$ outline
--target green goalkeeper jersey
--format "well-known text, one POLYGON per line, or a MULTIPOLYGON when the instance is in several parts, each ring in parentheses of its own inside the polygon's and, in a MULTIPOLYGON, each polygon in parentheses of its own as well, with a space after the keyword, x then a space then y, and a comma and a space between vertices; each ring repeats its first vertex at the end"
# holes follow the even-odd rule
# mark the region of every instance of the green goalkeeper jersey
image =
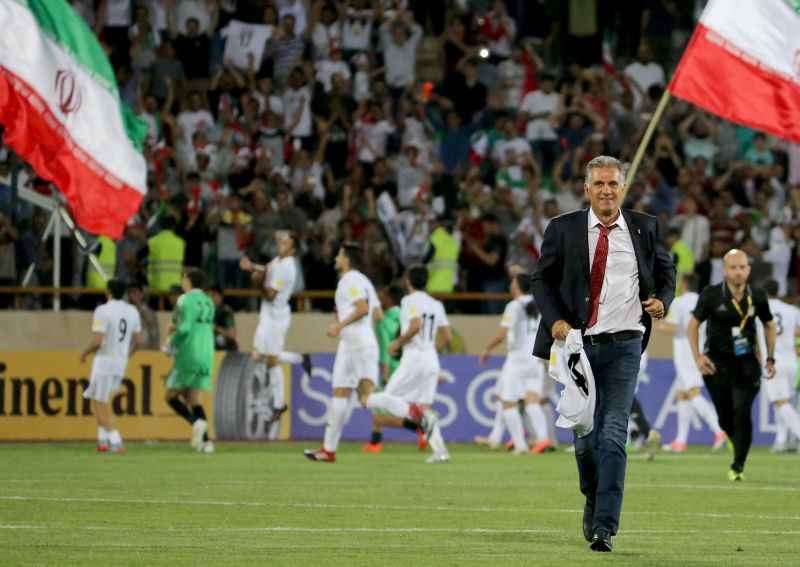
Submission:
POLYGON ((400 335, 400 308, 396 306, 386 310, 383 318, 377 324, 376 332, 379 345, 380 361, 381 365, 388 364, 388 375, 390 377, 399 364, 399 359, 391 356, 388 352, 388 345, 400 335))
POLYGON ((210 376, 213 367, 214 347, 214 322, 215 308, 213 302, 202 290, 195 289, 184 294, 178 299, 174 319, 176 330, 171 340, 171 344, 175 349, 175 370, 180 374, 188 376, 210 376))

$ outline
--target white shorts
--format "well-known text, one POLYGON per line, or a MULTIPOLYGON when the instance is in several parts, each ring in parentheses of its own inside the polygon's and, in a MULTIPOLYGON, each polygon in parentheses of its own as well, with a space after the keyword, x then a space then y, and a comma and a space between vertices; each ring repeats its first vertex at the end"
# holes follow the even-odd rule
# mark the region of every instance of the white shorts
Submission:
POLYGON ((124 374, 127 362, 103 360, 96 357, 93 362, 89 385, 82 396, 86 399, 90 399, 104 403, 108 403, 114 391, 120 387, 124 374))
POLYGON ((362 379, 368 379, 376 385, 378 381, 379 353, 377 344, 364 346, 356 349, 345 346, 340 342, 336 353, 332 375, 332 388, 348 388, 355 389, 362 379))
POLYGON ((440 365, 437 353, 421 353, 417 351, 408 351, 403 353, 400 363, 393 373, 385 389, 386 393, 400 398, 407 402, 428 405, 433 405, 440 372, 440 365))
POLYGON ((776 367, 776 375, 771 379, 763 378, 764 386, 767 398, 769 402, 774 402, 782 400, 791 400, 792 396, 792 386, 795 380, 797 369, 797 364, 782 365, 779 363, 776 367))
POLYGON ((291 318, 281 319, 275 319, 262 316, 256 330, 253 341, 253 347, 255 352, 261 355, 278 356, 284 349, 285 341, 291 321, 291 318))
POLYGON ((701 374, 693 358, 690 346, 687 339, 677 339, 673 341, 673 356, 676 369, 676 377, 680 391, 687 391, 696 388, 702 388, 704 384, 701 374))
POLYGON ((544 364, 541 360, 534 358, 527 353, 513 353, 508 356, 502 368, 497 387, 497 392, 501 400, 507 402, 514 402, 525 398, 526 393, 532 393, 543 399, 550 394, 547 387, 552 380, 547 377, 544 364))

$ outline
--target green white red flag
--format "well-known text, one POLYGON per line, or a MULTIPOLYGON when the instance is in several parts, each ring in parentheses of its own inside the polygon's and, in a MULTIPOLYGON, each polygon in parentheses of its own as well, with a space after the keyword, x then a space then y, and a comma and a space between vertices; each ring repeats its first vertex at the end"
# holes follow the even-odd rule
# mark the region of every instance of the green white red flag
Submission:
POLYGON ((800 142, 800 0, 710 0, 705 9, 669 86, 671 94, 688 101, 728 120, 770 133, 785 139, 800 142))
POLYGON ((4 142, 30 164, 38 175, 52 182, 66 196, 70 211, 79 226, 93 233, 119 239, 128 220, 138 209, 146 190, 146 166, 142 150, 146 127, 121 100, 113 70, 105 53, 90 28, 65 0, 0 0, 0 76, 0 122, 5 127, 4 142))

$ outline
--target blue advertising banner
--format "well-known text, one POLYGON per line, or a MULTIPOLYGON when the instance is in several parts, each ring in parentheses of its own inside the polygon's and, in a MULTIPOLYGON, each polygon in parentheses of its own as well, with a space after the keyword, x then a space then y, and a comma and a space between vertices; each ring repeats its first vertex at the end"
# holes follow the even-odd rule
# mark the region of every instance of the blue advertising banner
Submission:
MULTIPOLYGON (((452 442, 472 442, 475 435, 486 435, 491 428, 495 412, 494 389, 504 357, 491 357, 485 366, 478 365, 478 356, 466 355, 442 356, 442 370, 434 408, 439 416, 445 440, 452 442)), ((312 377, 307 377, 299 367, 294 366, 292 380, 291 435, 293 439, 322 439, 331 391, 331 377, 334 355, 330 353, 312 354, 313 367, 312 377)), ((645 373, 640 376, 637 395, 652 426, 661 432, 665 442, 671 441, 675 436, 677 410, 676 399, 675 369, 671 359, 650 359, 645 373)), ((774 415, 764 396, 759 395, 754 404, 754 444, 771 444, 775 432, 774 415)), ((345 440, 368 440, 371 432, 371 417, 369 412, 359 407, 354 412, 342 435, 345 440)), ((690 444, 711 444, 713 435, 698 419, 694 417, 689 440, 690 444)), ((384 433, 385 439, 410 441, 416 438, 409 431, 388 429, 384 433)), ((558 429, 559 442, 571 441, 571 432, 558 429)))

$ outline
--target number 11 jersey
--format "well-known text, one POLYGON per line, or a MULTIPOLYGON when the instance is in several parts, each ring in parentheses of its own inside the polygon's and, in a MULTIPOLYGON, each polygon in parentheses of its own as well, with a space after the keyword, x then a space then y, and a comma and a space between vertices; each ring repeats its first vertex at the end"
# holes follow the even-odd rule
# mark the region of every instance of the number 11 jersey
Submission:
POLYGON ((421 319, 422 325, 419 331, 404 348, 404 352, 410 350, 436 354, 436 337, 438 328, 449 325, 442 303, 424 292, 416 291, 402 298, 401 305, 401 335, 406 333, 413 319, 421 319))

